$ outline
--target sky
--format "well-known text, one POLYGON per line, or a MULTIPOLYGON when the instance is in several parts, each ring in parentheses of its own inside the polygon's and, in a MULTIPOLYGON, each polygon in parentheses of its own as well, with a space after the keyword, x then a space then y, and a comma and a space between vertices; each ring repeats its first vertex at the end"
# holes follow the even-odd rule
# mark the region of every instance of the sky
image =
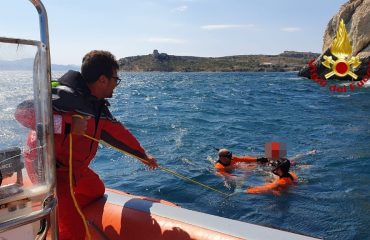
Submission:
MULTIPOLYGON (((287 51, 300 51, 320 53, 322 51, 323 37, 327 24, 345 2, 344 0, 196 0, 43 0, 48 15, 51 56, 52 64, 73 64, 80 65, 82 57, 91 50, 97 49, 111 51, 118 59, 124 57, 151 54, 155 48, 161 53, 166 53, 171 55, 213 57, 254 54, 277 54, 287 51)), ((28 0, 2 0, 0 11, 0 36, 39 40, 39 24, 36 10, 28 0)))

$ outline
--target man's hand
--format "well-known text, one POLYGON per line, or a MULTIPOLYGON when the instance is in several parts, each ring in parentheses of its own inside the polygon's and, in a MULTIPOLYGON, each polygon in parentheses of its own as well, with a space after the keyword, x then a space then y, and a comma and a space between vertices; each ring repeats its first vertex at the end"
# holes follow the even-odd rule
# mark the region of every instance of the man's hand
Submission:
POLYGON ((72 119, 71 133, 77 135, 81 135, 85 134, 86 130, 87 130, 87 126, 88 120, 90 117, 84 117, 80 115, 74 115, 73 114, 72 119))
POLYGON ((157 168, 158 166, 157 161, 153 156, 149 155, 147 157, 143 163, 148 166, 149 166, 150 169, 153 170, 157 168))

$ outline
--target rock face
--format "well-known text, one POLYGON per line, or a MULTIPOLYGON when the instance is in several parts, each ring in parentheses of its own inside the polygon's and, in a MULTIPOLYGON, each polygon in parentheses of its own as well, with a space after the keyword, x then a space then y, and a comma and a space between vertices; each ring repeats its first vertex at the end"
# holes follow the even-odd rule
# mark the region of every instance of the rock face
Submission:
MULTIPOLYGON (((353 56, 358 56, 362 64, 354 70, 358 76, 357 80, 362 79, 365 75, 369 66, 370 54, 370 0, 350 0, 342 6, 338 12, 329 22, 325 31, 323 39, 323 45, 322 49, 323 53, 313 63, 317 69, 317 73, 320 77, 324 77, 328 70, 320 63, 324 61, 323 57, 332 55, 330 49, 336 36, 341 19, 343 19, 352 48, 352 54, 348 56, 349 58, 353 56)), ((299 72, 299 76, 311 78, 308 66, 306 66, 299 72)), ((338 79, 353 80, 351 76, 348 75, 342 78, 338 77, 338 79)))

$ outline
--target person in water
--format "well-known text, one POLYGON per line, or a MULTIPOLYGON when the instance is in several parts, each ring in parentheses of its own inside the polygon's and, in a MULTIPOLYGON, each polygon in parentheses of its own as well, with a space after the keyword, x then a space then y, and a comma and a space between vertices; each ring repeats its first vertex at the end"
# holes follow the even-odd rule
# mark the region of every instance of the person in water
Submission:
POLYGON ((237 156, 232 154, 232 152, 227 149, 223 148, 218 151, 218 156, 219 156, 218 160, 215 164, 215 166, 214 166, 218 173, 222 174, 223 175, 229 175, 229 172, 239 167, 240 163, 250 163, 254 162, 261 163, 267 163, 268 159, 264 157, 246 156, 237 156))
POLYGON ((288 159, 284 158, 283 158, 279 160, 278 160, 273 164, 274 166, 272 173, 276 175, 278 178, 274 181, 270 183, 266 183, 266 184, 262 186, 250 187, 246 189, 246 193, 254 194, 271 192, 276 195, 280 195, 281 190, 294 183, 297 182, 298 178, 297 175, 292 172, 289 172, 291 163, 288 159))
MULTIPOLYGON (((157 167, 156 159, 148 154, 130 131, 113 117, 109 110, 110 103, 105 98, 111 98, 114 90, 120 82, 117 72, 119 68, 118 62, 110 52, 94 50, 85 55, 82 62, 81 73, 76 71, 69 71, 58 80, 59 86, 52 88, 53 97, 52 102, 54 118, 54 140, 55 148, 58 207, 59 239, 85 239, 86 234, 83 221, 79 215, 70 193, 69 180, 69 159, 70 155, 69 148, 72 143, 73 175, 73 192, 81 209, 102 196, 106 190, 104 184, 97 174, 88 166, 96 154, 99 143, 84 136, 84 134, 107 143, 116 148, 136 157, 152 169, 157 167), (70 136, 73 137, 70 143, 70 136)), ((27 140, 28 147, 36 146, 35 120, 32 100, 19 105, 15 114, 16 119, 25 126, 32 129, 27 140)), ((29 173, 35 167, 29 162, 35 159, 26 159, 26 166, 29 173)), ((34 154, 29 154, 27 158, 32 158, 34 154)))

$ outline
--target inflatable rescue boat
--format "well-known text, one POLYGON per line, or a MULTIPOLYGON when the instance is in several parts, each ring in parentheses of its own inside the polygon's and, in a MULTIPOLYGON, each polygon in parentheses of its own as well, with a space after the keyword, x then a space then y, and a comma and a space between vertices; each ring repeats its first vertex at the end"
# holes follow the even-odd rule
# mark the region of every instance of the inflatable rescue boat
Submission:
POLYGON ((86 207, 83 211, 89 223, 89 229, 93 239, 100 239, 104 240, 108 239, 115 240, 121 239, 140 240, 188 240, 192 239, 201 240, 229 240, 252 239, 300 240, 317 239, 311 237, 248 223, 238 221, 203 213, 182 208, 170 202, 132 195, 117 190, 107 189, 104 197, 86 207))

